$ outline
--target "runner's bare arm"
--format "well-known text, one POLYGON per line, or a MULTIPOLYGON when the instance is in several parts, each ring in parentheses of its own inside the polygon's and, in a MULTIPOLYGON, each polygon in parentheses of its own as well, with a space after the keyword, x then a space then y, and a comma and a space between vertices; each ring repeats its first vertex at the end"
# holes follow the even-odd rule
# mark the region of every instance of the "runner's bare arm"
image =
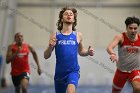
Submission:
POLYGON ((93 56, 94 54, 94 53, 93 49, 90 45, 88 49, 85 49, 82 43, 82 34, 79 32, 77 32, 78 36, 77 34, 79 43, 78 51, 80 56, 89 56, 87 55, 93 56))
POLYGON ((54 33, 50 36, 49 45, 45 51, 44 52, 44 58, 46 59, 50 58, 51 55, 53 50, 54 50, 54 49, 56 42, 56 32, 54 33))
POLYGON ((9 61, 12 61, 16 56, 19 52, 21 48, 20 46, 17 51, 15 52, 17 53, 13 53, 12 49, 12 45, 9 45, 7 51, 6 58, 6 62, 7 64, 11 62, 9 61))
POLYGON ((37 69, 39 76, 41 74, 41 70, 38 57, 36 52, 32 46, 30 45, 28 45, 34 59, 38 69, 37 69))
POLYGON ((108 46, 106 50, 107 50, 107 51, 111 56, 111 54, 115 54, 114 50, 113 50, 122 40, 122 34, 118 34, 120 35, 116 35, 112 41, 108 46))

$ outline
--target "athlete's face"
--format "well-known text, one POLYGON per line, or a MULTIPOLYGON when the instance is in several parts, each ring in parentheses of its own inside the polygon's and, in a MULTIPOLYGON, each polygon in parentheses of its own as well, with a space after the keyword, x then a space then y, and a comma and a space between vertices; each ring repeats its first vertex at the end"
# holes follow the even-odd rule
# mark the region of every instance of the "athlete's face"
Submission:
POLYGON ((72 11, 71 10, 67 10, 63 13, 63 17, 62 21, 65 23, 70 24, 74 23, 74 15, 72 11))
POLYGON ((126 29, 127 29, 128 36, 131 38, 135 38, 137 33, 138 33, 138 25, 135 23, 128 25, 126 29))
POLYGON ((15 40, 18 45, 21 45, 23 41, 23 35, 21 33, 17 33, 15 36, 15 40))

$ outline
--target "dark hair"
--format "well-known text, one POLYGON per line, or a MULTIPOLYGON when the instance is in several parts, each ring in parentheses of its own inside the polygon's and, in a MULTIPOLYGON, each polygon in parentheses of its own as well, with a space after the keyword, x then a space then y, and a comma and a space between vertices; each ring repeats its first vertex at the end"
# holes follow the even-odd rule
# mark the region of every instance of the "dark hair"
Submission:
POLYGON ((136 23, 139 27, 140 22, 139 18, 138 18, 134 16, 132 17, 127 17, 125 21, 126 27, 131 24, 136 23))
POLYGON ((75 8, 66 7, 62 8, 62 9, 59 14, 59 19, 57 23, 57 28, 60 32, 62 30, 63 26, 62 17, 63 19, 63 13, 67 10, 71 10, 73 12, 74 16, 74 20, 75 20, 72 26, 72 30, 75 31, 76 30, 75 26, 77 25, 77 10, 75 8))

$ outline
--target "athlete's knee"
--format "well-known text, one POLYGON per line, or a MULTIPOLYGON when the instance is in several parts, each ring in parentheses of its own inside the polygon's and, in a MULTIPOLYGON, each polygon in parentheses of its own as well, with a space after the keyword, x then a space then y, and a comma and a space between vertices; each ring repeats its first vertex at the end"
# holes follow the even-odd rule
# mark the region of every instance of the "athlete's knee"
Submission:
POLYGON ((27 86, 22 86, 22 93, 27 93, 27 86))
MULTIPOLYGON (((135 91, 140 91, 140 85, 135 85, 137 86, 133 86, 133 90, 135 91)), ((139 93, 140 93, 140 92, 139 92, 139 93)))
POLYGON ((22 93, 27 93, 28 84, 27 86, 27 84, 23 84, 21 85, 22 91, 22 93))
POLYGON ((69 90, 71 89, 67 90, 67 93, 76 93, 76 91, 74 90, 69 90))
POLYGON ((69 84, 67 88, 67 93, 76 93, 75 85, 71 84, 69 84))
POLYGON ((27 93, 27 87, 29 86, 25 85, 23 85, 21 86, 22 90, 23 93, 27 93))
POLYGON ((113 87, 112 89, 112 93, 121 93, 121 89, 118 89, 113 87))
POLYGON ((139 91, 139 92, 135 92, 137 93, 140 93, 140 86, 140 79, 136 79, 132 82, 133 90, 135 91, 139 91))
POLYGON ((28 93, 27 89, 22 89, 22 93, 28 93))
POLYGON ((140 87, 139 86, 137 87, 133 87, 133 93, 140 93, 140 87))
POLYGON ((67 93, 76 93, 76 90, 73 88, 68 88, 67 91, 67 93))

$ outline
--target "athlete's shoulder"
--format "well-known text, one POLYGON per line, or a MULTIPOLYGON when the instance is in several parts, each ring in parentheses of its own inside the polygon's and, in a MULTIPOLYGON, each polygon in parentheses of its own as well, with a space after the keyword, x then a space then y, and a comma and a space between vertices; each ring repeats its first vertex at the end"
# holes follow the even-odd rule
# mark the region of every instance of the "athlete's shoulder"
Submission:
POLYGON ((12 47, 16 45, 16 42, 14 42, 8 45, 10 46, 7 47, 12 47))
POLYGON ((52 32, 51 36, 52 35, 56 35, 54 34, 59 33, 59 31, 55 32, 52 32))
POLYGON ((29 49, 30 51, 33 47, 33 45, 32 44, 27 44, 27 46, 29 49))
POLYGON ((77 32, 76 31, 77 35, 81 37, 82 35, 82 33, 78 31, 77 32))
POLYGON ((76 34, 77 32, 77 40, 78 42, 82 42, 82 33, 77 31, 76 34))
POLYGON ((15 46, 16 47, 15 45, 17 44, 14 42, 8 45, 8 50, 12 50, 15 46))
POLYGON ((16 45, 16 42, 14 42, 10 44, 11 46, 16 45))
POLYGON ((123 33, 121 33, 114 36, 116 37, 114 38, 118 39, 122 39, 123 37, 123 33))
POLYGON ((24 42, 21 44, 26 45, 30 45, 28 43, 24 42))
POLYGON ((124 37, 123 33, 125 32, 118 34, 114 37, 114 41, 116 41, 120 42, 120 44, 124 41, 124 37))
POLYGON ((60 32, 54 32, 50 34, 50 37, 56 37, 56 34, 60 32))

